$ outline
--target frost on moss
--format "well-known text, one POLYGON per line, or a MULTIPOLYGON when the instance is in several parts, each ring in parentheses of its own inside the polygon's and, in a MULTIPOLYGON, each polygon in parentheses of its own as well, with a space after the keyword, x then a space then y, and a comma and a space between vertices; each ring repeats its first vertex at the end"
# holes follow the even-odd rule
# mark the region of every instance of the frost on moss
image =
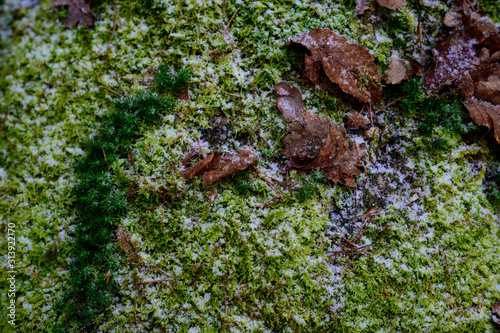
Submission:
MULTIPOLYGON (((377 218, 362 240, 373 243, 374 251, 355 260, 344 258, 333 265, 323 256, 334 240, 327 231, 332 225, 332 212, 341 207, 355 206, 349 190, 291 172, 287 179, 279 169, 280 140, 286 133, 286 125, 277 112, 272 85, 285 79, 302 91, 307 109, 340 123, 351 104, 342 95, 319 90, 301 79, 300 60, 303 56, 285 46, 285 41, 312 28, 329 28, 368 48, 377 59, 381 73, 393 51, 404 58, 421 56, 417 30, 420 19, 423 48, 427 54, 442 31, 441 18, 449 8, 439 1, 411 2, 403 12, 378 10, 363 18, 354 16, 354 1, 327 1, 309 2, 255 1, 240 8, 225 35, 225 26, 241 2, 215 1, 158 1, 159 7, 144 12, 136 2, 115 1, 120 16, 110 43, 116 9, 109 2, 98 2, 93 9, 99 19, 93 29, 63 30, 58 11, 45 0, 23 10, 10 0, 2 4, 1 31, 0 120, 11 111, 0 137, 2 197, 0 208, 2 220, 16 223, 18 242, 18 330, 31 331, 40 327, 49 329, 60 319, 53 307, 66 288, 75 217, 71 189, 76 181, 72 165, 82 157, 81 144, 99 129, 101 118, 112 109, 112 94, 100 87, 120 92, 119 77, 139 79, 120 83, 131 94, 145 88, 140 79, 149 79, 147 69, 166 64, 175 71, 187 65, 193 72, 189 103, 182 104, 153 127, 141 127, 131 151, 135 163, 120 158, 111 167, 117 180, 130 181, 129 199, 133 206, 122 223, 141 247, 142 260, 167 272, 171 278, 156 270, 135 267, 124 258, 117 273, 121 296, 95 321, 100 329, 119 332, 126 330, 146 331, 158 326, 172 330, 213 331, 305 331, 317 328, 351 331, 370 330, 491 330, 487 308, 499 295, 498 236, 494 213, 481 188, 485 163, 491 154, 483 144, 465 144, 461 138, 443 130, 438 135, 445 136, 450 145, 429 155, 417 131, 418 117, 389 109, 381 115, 387 123, 380 141, 388 140, 392 151, 403 151, 419 180, 408 186, 408 197, 419 196, 418 201, 398 206, 394 189, 378 199, 392 200, 384 216, 377 218), (186 182, 179 175, 183 156, 199 143, 204 153, 214 150, 229 151, 249 146, 261 155, 259 169, 273 177, 307 189, 307 193, 279 187, 272 191, 258 173, 246 172, 204 189, 199 178, 186 182), (265 209, 259 209, 278 194, 284 200, 265 209), (135 282, 164 278, 172 281, 140 285, 135 282), (385 139, 390 124, 394 139, 385 139)), ((368 191, 374 191, 372 177, 404 178, 404 174, 389 174, 378 164, 367 165, 368 191)), ((381 144, 369 142, 375 158, 382 153, 381 144)), ((7 298, 2 287, 1 307, 4 312, 7 298)))

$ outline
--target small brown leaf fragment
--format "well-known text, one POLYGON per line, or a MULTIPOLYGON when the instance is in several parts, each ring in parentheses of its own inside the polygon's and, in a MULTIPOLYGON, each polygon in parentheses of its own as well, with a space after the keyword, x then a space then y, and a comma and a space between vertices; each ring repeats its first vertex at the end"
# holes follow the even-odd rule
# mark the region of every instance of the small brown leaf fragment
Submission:
POLYGON ((179 94, 179 100, 183 101, 187 103, 191 100, 190 99, 188 91, 187 90, 185 91, 181 91, 179 94))
POLYGON ((384 76, 385 81, 390 84, 400 84, 403 80, 407 80, 412 73, 412 69, 406 65, 404 61, 395 56, 392 56, 389 61, 389 65, 387 70, 384 76))
POLYGON ((421 77, 423 76, 423 70, 424 66, 414 59, 413 58, 409 58, 410 66, 412 70, 412 75, 410 75, 410 77, 414 75, 421 77))
POLYGON ((481 99, 495 105, 500 105, 500 78, 496 77, 494 81, 482 81, 474 83, 475 97, 481 99))
POLYGON ((381 6, 394 10, 396 9, 401 10, 406 4, 405 0, 377 0, 378 4, 381 6))
POLYGON ((478 125, 487 127, 490 131, 493 126, 494 130, 494 137, 499 144, 500 142, 500 105, 494 105, 488 102, 476 99, 477 98, 473 97, 468 100, 465 103, 466 108, 468 109, 472 118, 478 125))
POLYGON ((83 0, 54 0, 53 3, 54 6, 68 6, 68 17, 62 20, 66 28, 72 28, 76 23, 78 30, 86 25, 90 27, 94 26, 94 15, 90 9, 90 5, 83 0))
POLYGON ((500 303, 495 303, 492 307, 493 313, 491 316, 492 319, 497 326, 500 327, 500 303))
POLYGON ((182 171, 181 176, 187 180, 191 179, 197 175, 217 168, 221 160, 221 156, 218 152, 214 152, 202 160, 198 162, 192 167, 182 171))
POLYGON ((350 186, 354 186, 355 177, 362 173, 358 167, 363 166, 361 159, 365 154, 365 144, 358 146, 354 143, 350 144, 346 137, 346 131, 343 127, 333 123, 328 119, 323 120, 312 112, 305 110, 300 92, 295 88, 291 88, 287 83, 283 82, 275 85, 277 96, 277 105, 286 120, 290 122, 290 133, 282 140, 285 147, 283 154, 289 161, 289 166, 305 171, 321 170, 332 181, 350 186))
POLYGON ((357 4, 356 5, 356 10, 355 8, 356 15, 363 15, 369 8, 368 3, 371 1, 369 0, 359 0, 357 4))
POLYGON ((315 84, 319 84, 319 69, 316 64, 321 63, 328 78, 333 82, 338 84, 344 92, 352 95, 362 102, 369 103, 380 103, 382 88, 378 74, 377 67, 374 62, 374 58, 367 49, 357 44, 351 43, 344 37, 339 35, 328 29, 313 29, 308 32, 300 35, 287 42, 286 45, 292 45, 296 44, 304 46, 311 52, 311 56, 306 56, 306 68, 304 75, 315 84))
POLYGON ((370 124, 370 120, 369 120, 365 117, 356 111, 353 110, 348 113, 347 114, 347 118, 346 125, 350 128, 356 129, 364 127, 370 124))
POLYGON ((239 149, 240 154, 236 154, 222 157, 219 166, 217 166, 215 170, 209 171, 204 174, 204 185, 209 185, 222 178, 229 175, 233 174, 239 170, 244 170, 258 161, 259 161, 259 157, 254 153, 249 150, 239 149))

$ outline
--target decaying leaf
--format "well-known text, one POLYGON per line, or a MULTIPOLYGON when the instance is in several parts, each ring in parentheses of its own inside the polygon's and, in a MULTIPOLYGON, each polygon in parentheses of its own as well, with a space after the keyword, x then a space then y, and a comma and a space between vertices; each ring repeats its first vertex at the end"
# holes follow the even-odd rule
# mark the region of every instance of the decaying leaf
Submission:
POLYGON ((406 4, 405 0, 377 0, 378 4, 384 7, 394 10, 396 9, 401 10, 406 4))
POLYGON ((239 170, 243 170, 247 168, 255 163, 259 161, 259 157, 254 153, 249 150, 239 149, 239 154, 235 154, 222 157, 220 162, 218 166, 213 170, 205 173, 204 178, 204 185, 208 185, 226 176, 233 174, 239 170))
POLYGON ((75 23, 78 29, 82 28, 86 25, 90 27, 94 26, 94 14, 91 12, 89 4, 82 0, 54 0, 53 3, 54 6, 68 6, 68 17, 63 19, 64 26, 68 28, 72 28, 75 23))
POLYGON ((350 128, 356 129, 364 127, 370 124, 370 120, 369 120, 358 112, 354 110, 348 113, 347 114, 347 118, 346 125, 350 128))
POLYGON ((366 103, 380 103, 382 88, 373 57, 366 48, 350 42, 344 37, 339 35, 328 29, 313 29, 308 32, 298 36, 286 43, 288 45, 298 44, 310 50, 311 56, 306 55, 305 60, 306 66, 304 76, 311 80, 314 84, 319 85, 320 65, 321 64, 328 78, 333 82, 338 84, 343 91, 354 96, 359 100, 366 103))
POLYGON ((204 185, 208 185, 226 176, 233 174, 239 170, 243 170, 254 164, 259 160, 258 156, 249 150, 240 149, 238 154, 234 154, 222 156, 217 152, 212 153, 203 159, 190 168, 184 170, 181 174, 182 177, 188 180, 203 172, 204 175, 204 185))
POLYGON ((346 137, 346 129, 328 120, 323 120, 313 113, 304 109, 302 97, 297 88, 291 88, 287 83, 283 82, 275 85, 277 96, 277 105, 286 120, 290 122, 290 129, 291 133, 282 140, 285 146, 284 155, 290 162, 289 167, 307 171, 320 170, 332 181, 355 187, 355 177, 361 173, 359 167, 363 166, 361 159, 365 154, 365 143, 359 146, 355 143, 350 144, 346 137))
POLYGON ((495 303, 492 308, 493 312, 492 316, 491 317, 495 324, 499 327, 500 327, 500 303, 495 303))
POLYGON ((368 3, 371 1, 369 0, 359 0, 357 4, 356 5, 356 10, 355 8, 356 15, 363 15, 369 8, 368 3))
POLYGON ((500 142, 500 105, 494 105, 488 102, 476 99, 477 98, 473 97, 468 100, 465 103, 466 108, 469 110, 471 117, 478 125, 488 127, 489 131, 493 126, 494 130, 494 137, 499 144, 500 142))
POLYGON ((219 165, 222 156, 218 152, 214 152, 203 159, 190 168, 185 170, 180 175, 187 180, 191 179, 197 175, 214 169, 219 165))
POLYGON ((395 56, 392 56, 389 61, 389 65, 387 70, 383 77, 386 82, 390 84, 400 84, 403 80, 408 79, 408 76, 411 71, 410 67, 406 65, 404 61, 400 59, 395 56))
POLYGON ((453 31, 448 38, 433 50, 435 63, 424 76, 425 83, 428 90, 439 91, 445 86, 459 89, 461 96, 466 100, 465 104, 475 122, 490 129, 494 127, 494 137, 500 143, 500 115, 499 110, 500 106, 500 65, 495 63, 497 55, 500 50, 500 35, 494 23, 490 20, 473 11, 471 6, 464 2, 463 6, 455 7, 445 16, 444 23, 448 26, 453 27, 453 31))

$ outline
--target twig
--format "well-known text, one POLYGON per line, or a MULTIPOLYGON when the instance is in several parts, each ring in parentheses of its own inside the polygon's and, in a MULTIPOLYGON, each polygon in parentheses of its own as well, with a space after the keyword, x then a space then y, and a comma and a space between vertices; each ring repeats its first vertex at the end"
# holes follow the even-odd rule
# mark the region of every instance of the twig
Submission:
POLYGON ((374 126, 374 125, 372 113, 371 102, 369 105, 369 113, 371 121, 371 124, 373 128, 374 126))
POLYGON ((200 152, 202 152, 202 157, 203 155, 203 159, 207 158, 206 157, 206 154, 201 151, 203 150, 202 149, 201 143, 198 137, 197 140, 197 141, 200 152))
POLYGON ((169 274, 162 270, 151 264, 146 264, 149 266, 155 269, 171 278, 173 278, 173 277, 169 275, 169 274))
POLYGON ((349 218, 346 219, 348 220, 362 218, 368 217, 374 215, 379 215, 382 213, 377 213, 373 212, 379 207, 375 206, 367 212, 361 215, 349 218))
POLYGON ((11 110, 11 106, 10 105, 7 111, 7 114, 5 116, 1 127, 0 128, 0 133, 1 133, 3 129, 9 115, 11 110))
POLYGON ((269 201, 263 206, 262 205, 261 210, 268 207, 269 206, 281 201, 282 199, 283 201, 283 196, 281 195, 279 195, 275 197, 269 201))
POLYGON ((393 104, 397 102, 403 98, 409 95, 411 93, 408 93, 404 95, 386 105, 377 111, 375 112, 377 113, 382 111, 393 104))
POLYGON ((242 5, 241 3, 240 5, 230 19, 226 27, 224 32, 224 36, 228 35, 227 34, 228 29, 237 12, 238 12, 242 5))
POLYGON ((144 281, 135 283, 136 285, 143 284, 155 283, 160 282, 167 282, 172 280, 161 279, 157 279, 159 280, 144 281))
POLYGON ((109 92, 121 97, 123 97, 123 96, 108 88, 101 86, 100 89, 107 90, 109 92))
POLYGON ((193 156, 199 152, 199 148, 193 148, 188 154, 181 162, 182 165, 186 165, 192 158, 193 156))
POLYGON ((228 275, 231 276, 231 273, 229 265, 227 258, 225 258, 227 266, 228 271, 228 275))
POLYGON ((114 24, 113 28, 112 33, 108 41, 106 50, 109 50, 109 47, 112 39, 114 35, 114 33, 116 29, 117 10, 116 4, 115 6, 115 11, 114 20, 114 24))
POLYGON ((421 52, 422 62, 424 62, 425 61, 424 56, 424 52, 422 40, 421 35, 421 23, 419 19, 417 29, 419 43, 421 52))
POLYGON ((117 75, 117 73, 115 73, 115 77, 123 93, 123 96, 127 97, 128 95, 127 93, 121 84, 119 79, 117 75))
POLYGON ((258 168, 253 165, 252 166, 262 178, 270 188, 274 191, 276 191, 276 189, 272 183, 268 180, 267 180, 265 176, 258 168))
POLYGON ((109 170, 109 165, 107 159, 104 149, 101 147, 105 160, 106 164, 109 170))
POLYGON ((111 270, 109 270, 107 274, 104 278, 104 280, 107 282, 105 283, 109 283, 109 279, 111 274, 111 270))
POLYGON ((353 242, 355 242, 355 240, 358 236, 361 231, 362 231, 369 219, 369 217, 367 217, 362 225, 355 235, 355 236, 352 237, 350 241, 353 242))
POLYGON ((216 90, 218 90, 220 92, 231 96, 238 97, 246 99, 246 96, 230 93, 223 91, 217 87, 214 86, 216 90))
POLYGON ((224 277, 222 278, 223 286, 224 302, 225 312, 227 317, 227 311, 226 296, 225 286, 224 277))
POLYGON ((357 202, 357 187, 355 187, 355 209, 354 214, 357 214, 357 207, 358 209, 357 202))
POLYGON ((297 186, 291 185, 276 179, 272 177, 268 177, 272 180, 275 181, 279 184, 283 186, 288 187, 294 189, 299 189, 302 188, 297 186))
POLYGON ((121 19, 118 8, 117 8, 116 4, 113 4, 114 8, 115 6, 115 11, 117 12, 119 24, 120 25, 120 29, 122 28, 122 24, 121 19))
POLYGON ((362 237, 365 231, 366 230, 367 230, 372 221, 373 221, 374 217, 373 215, 370 220, 366 226, 366 227, 361 230, 360 228, 361 233, 354 239, 353 238, 353 242, 357 242, 357 241, 361 240, 362 237))
POLYGON ((368 250, 367 247, 371 246, 371 244, 369 244, 364 246, 363 246, 355 248, 356 249, 346 250, 341 250, 326 252, 327 256, 332 256, 340 254, 356 254, 361 252, 358 250, 368 250))
POLYGON ((357 248, 357 245, 346 239, 347 238, 342 237, 342 241, 343 240, 349 244, 350 245, 356 248, 357 248))

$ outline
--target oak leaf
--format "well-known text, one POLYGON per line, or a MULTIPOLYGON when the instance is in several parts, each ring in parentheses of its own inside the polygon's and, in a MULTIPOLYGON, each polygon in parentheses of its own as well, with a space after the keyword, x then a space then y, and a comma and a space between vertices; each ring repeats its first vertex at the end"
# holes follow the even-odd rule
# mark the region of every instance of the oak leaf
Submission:
POLYGON ((285 146, 284 155, 289 161, 289 167, 305 171, 321 170, 330 180, 353 187, 355 186, 355 177, 361 174, 359 167, 363 166, 361 159, 366 153, 364 143, 359 146, 355 143, 350 143, 346 138, 346 130, 342 126, 335 124, 329 119, 322 119, 312 112, 305 110, 301 94, 296 88, 291 88, 287 83, 283 82, 275 85, 277 97, 277 105, 286 120, 290 122, 290 129, 291 133, 282 140, 285 146))
POLYGON ((377 67, 374 62, 374 58, 367 49, 357 44, 349 42, 345 37, 339 35, 328 29, 313 29, 308 32, 300 35, 287 42, 286 45, 292 45, 297 44, 309 49, 311 56, 305 55, 305 67, 304 75, 315 84, 319 86, 319 80, 321 64, 328 78, 333 82, 338 84, 343 91, 354 96, 359 100, 366 103, 379 103, 381 99, 381 94, 382 88, 378 74, 377 67))
POLYGON ((86 25, 90 27, 94 26, 94 15, 90 9, 90 5, 83 0, 54 0, 53 3, 54 6, 68 6, 68 17, 62 20, 66 28, 72 28, 75 23, 78 29, 82 28, 86 25))

